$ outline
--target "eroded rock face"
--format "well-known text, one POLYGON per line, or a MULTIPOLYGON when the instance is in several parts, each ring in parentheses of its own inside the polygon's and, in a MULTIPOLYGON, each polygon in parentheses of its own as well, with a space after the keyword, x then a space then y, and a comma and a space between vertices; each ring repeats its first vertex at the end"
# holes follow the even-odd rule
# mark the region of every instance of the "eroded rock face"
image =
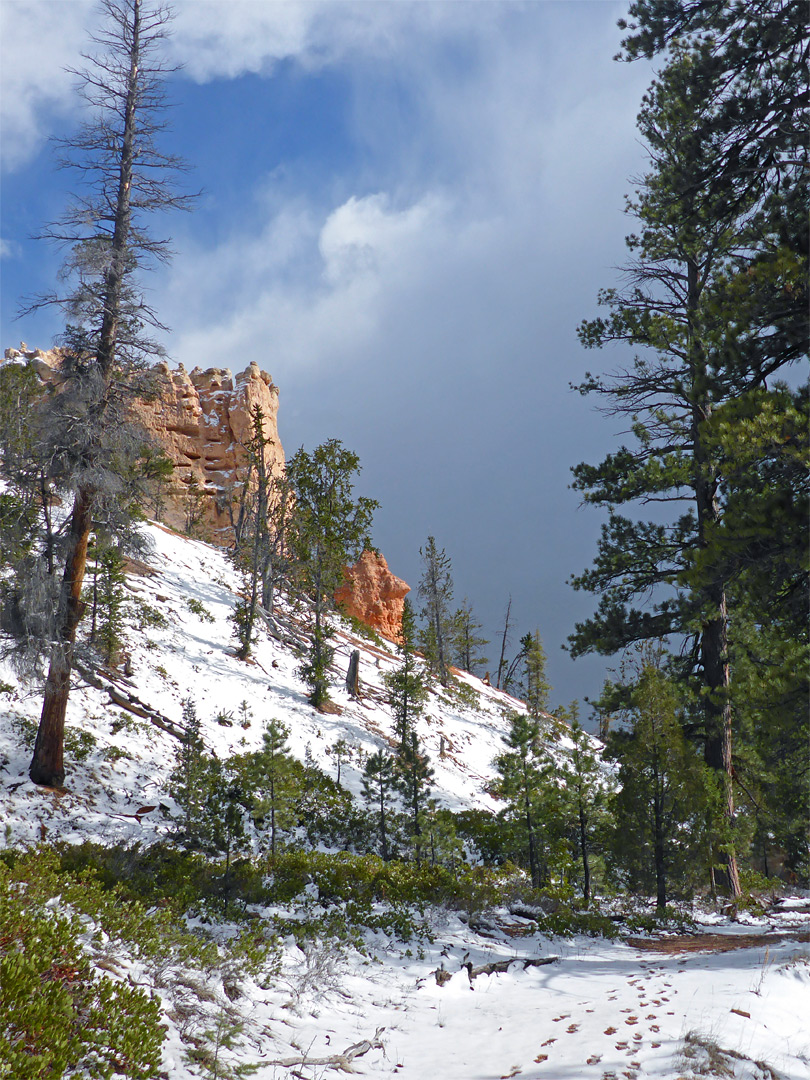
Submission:
POLYGON ((367 550, 354 565, 344 570, 345 584, 335 593, 335 600, 348 614, 358 619, 391 641, 399 641, 400 636, 404 599, 410 589, 406 582, 394 575, 389 569, 384 556, 367 550))
MULTIPOLYGON (((138 416, 174 465, 163 492, 161 519, 171 527, 184 532, 189 522, 189 510, 195 504, 200 518, 196 533, 226 547, 233 542, 231 508, 248 470, 247 444, 251 436, 251 415, 257 404, 263 412, 267 470, 276 474, 284 470, 285 459, 277 428, 278 390, 267 373, 254 362, 234 377, 228 368, 196 368, 188 374, 182 365, 174 371, 163 361, 153 368, 160 392, 154 400, 137 405, 138 416)), ((404 598, 411 588, 389 570, 385 557, 366 550, 355 565, 344 570, 346 581, 334 598, 349 613, 390 640, 399 641, 404 598)), ((44 384, 60 383, 61 350, 30 349, 22 342, 19 349, 5 349, 6 361, 30 363, 44 384)))
POLYGON ((182 530, 187 524, 190 503, 203 496, 201 529, 214 543, 230 543, 232 526, 230 506, 248 470, 247 444, 251 437, 253 413, 257 404, 262 410, 264 436, 269 442, 264 452, 268 471, 276 473, 284 469, 285 459, 277 428, 278 390, 267 373, 252 361, 245 371, 234 376, 227 368, 194 369, 188 374, 182 365, 173 371, 164 362, 155 367, 162 389, 157 400, 138 405, 139 416, 174 464, 174 474, 169 480, 164 518, 169 526, 182 530))
MULTIPOLYGON (((165 484, 160 517, 171 527, 183 531, 188 523, 191 503, 199 517, 195 531, 210 541, 224 545, 232 543, 231 505, 248 471, 247 445, 251 436, 253 411, 257 405, 262 409, 264 434, 268 442, 265 452, 268 471, 276 473, 284 469, 285 459, 277 428, 278 390, 269 376, 254 362, 234 377, 227 368, 195 369, 188 374, 182 365, 174 371, 163 361, 153 367, 159 393, 155 399, 136 405, 137 416, 173 463, 173 472, 165 484)), ((60 382, 61 351, 30 349, 22 342, 19 349, 5 349, 5 360, 31 364, 44 385, 60 382)))

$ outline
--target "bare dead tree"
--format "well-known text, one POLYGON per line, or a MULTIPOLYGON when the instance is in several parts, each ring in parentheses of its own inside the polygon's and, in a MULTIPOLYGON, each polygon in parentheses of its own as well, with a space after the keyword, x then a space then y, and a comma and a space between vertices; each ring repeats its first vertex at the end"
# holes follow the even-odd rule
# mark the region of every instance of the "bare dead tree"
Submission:
POLYGON ((505 612, 503 633, 501 639, 501 646, 496 678, 496 687, 502 690, 502 676, 506 667, 506 650, 510 640, 510 633, 512 625, 511 617, 512 598, 510 594, 505 612))
POLYGON ((160 51, 171 15, 167 7, 147 5, 140 0, 101 0, 102 28, 91 38, 98 51, 83 56, 87 67, 74 71, 90 117, 74 135, 60 142, 60 165, 79 174, 80 189, 59 220, 47 225, 40 235, 69 249, 61 277, 66 291, 34 299, 27 310, 54 304, 65 313, 63 391, 55 397, 49 425, 54 451, 70 466, 68 487, 73 494, 61 564, 61 578, 41 717, 29 776, 37 784, 57 786, 64 781, 64 728, 77 628, 83 613, 81 597, 90 533, 100 506, 114 507, 123 480, 117 466, 131 403, 146 390, 143 376, 146 358, 161 351, 149 334, 162 326, 137 285, 137 271, 148 264, 169 259, 168 241, 152 237, 143 220, 154 212, 189 208, 190 196, 179 193, 174 185, 182 162, 159 147, 157 138, 166 129, 163 82, 172 69, 161 58, 160 51))

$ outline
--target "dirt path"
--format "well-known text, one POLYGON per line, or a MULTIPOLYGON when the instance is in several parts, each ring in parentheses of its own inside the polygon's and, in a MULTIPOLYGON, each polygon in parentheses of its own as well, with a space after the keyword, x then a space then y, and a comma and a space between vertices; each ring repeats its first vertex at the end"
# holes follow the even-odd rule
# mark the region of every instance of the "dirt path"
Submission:
POLYGON ((684 935, 652 939, 628 937, 624 939, 626 943, 640 950, 668 954, 683 952, 724 952, 738 949, 762 947, 785 941, 810 942, 810 931, 798 931, 772 934, 752 934, 730 935, 711 933, 684 935))

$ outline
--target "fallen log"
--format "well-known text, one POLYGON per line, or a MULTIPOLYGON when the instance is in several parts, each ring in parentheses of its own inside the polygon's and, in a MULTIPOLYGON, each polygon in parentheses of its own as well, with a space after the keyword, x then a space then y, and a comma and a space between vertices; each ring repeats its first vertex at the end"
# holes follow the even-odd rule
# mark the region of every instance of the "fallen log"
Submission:
POLYGON ((187 736, 183 727, 139 699, 133 694, 120 688, 109 678, 104 678, 96 671, 79 662, 74 661, 74 667, 86 682, 97 689, 105 691, 114 705, 149 721, 155 726, 182 742, 187 736))
POLYGON ((373 1049, 385 1049, 379 1037, 385 1028, 378 1028, 373 1039, 367 1039, 351 1045, 343 1053, 315 1058, 308 1055, 278 1059, 265 1062, 261 1064, 293 1069, 297 1066, 319 1066, 336 1069, 345 1073, 358 1073, 352 1064, 356 1058, 361 1057, 373 1049))
MULTIPOLYGON (((552 956, 539 958, 523 957, 513 957, 505 960, 495 961, 474 968, 470 960, 462 964, 460 969, 466 971, 471 985, 477 977, 482 976, 507 972, 511 964, 522 963, 524 971, 529 968, 550 965, 558 962, 560 957, 552 956)), ((454 975, 442 967, 432 972, 438 985, 443 987, 454 975)))

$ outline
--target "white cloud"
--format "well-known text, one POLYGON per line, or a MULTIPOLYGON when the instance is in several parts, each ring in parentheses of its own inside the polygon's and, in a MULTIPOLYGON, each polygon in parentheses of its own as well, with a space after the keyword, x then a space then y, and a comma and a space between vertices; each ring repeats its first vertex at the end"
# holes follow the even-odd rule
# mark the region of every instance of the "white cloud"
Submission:
POLYGON ((323 262, 325 280, 334 288, 341 288, 361 277, 378 277, 384 272, 390 272, 392 265, 408 258, 408 251, 423 244, 425 234, 439 225, 447 208, 443 200, 431 195, 418 203, 400 210, 392 209, 389 195, 378 193, 361 198, 353 197, 332 212, 324 223, 319 239, 319 249, 323 262))
MULTIPOLYGON (((447 39, 455 30, 469 25, 469 10, 465 3, 414 3, 398 0, 382 3, 347 3, 330 0, 275 2, 255 0, 179 0, 168 48, 172 60, 182 65, 187 76, 200 82, 252 73, 269 75, 278 61, 291 58, 307 70, 333 64, 350 55, 375 57, 376 62, 401 53, 405 44, 447 39)), ((4 169, 23 166, 79 105, 72 89, 74 79, 63 69, 81 64, 80 53, 89 47, 88 32, 94 27, 98 8, 92 0, 1 0, 0 7, 0 123, 4 169)), ((498 4, 476 5, 476 33, 485 33, 488 25, 498 17, 498 4)))
POLYGON ((0 122, 3 168, 9 170, 22 166, 36 153, 45 137, 58 129, 59 123, 76 108, 75 96, 72 92, 74 77, 63 71, 66 65, 75 64, 87 40, 86 26, 93 10, 90 0, 3 0, 0 4, 0 122))
MULTIPOLYGON (((452 7, 454 19, 466 18, 464 64, 442 66, 428 46, 403 49, 383 65, 355 64, 354 133, 379 171, 378 191, 350 196, 333 205, 257 203, 257 228, 231 235, 214 249, 195 245, 180 255, 166 300, 169 320, 178 332, 171 349, 184 363, 216 363, 224 351, 246 356, 259 342, 271 357, 275 378, 306 380, 317 372, 359 368, 398 350, 420 364, 487 364, 494 354, 528 353, 544 319, 550 326, 569 316, 548 309, 553 291, 578 273, 578 264, 621 229, 621 194, 638 152, 632 120, 646 72, 610 63, 615 41, 610 14, 593 21, 594 5, 581 5, 584 19, 575 52, 563 53, 548 43, 558 29, 552 5, 484 5, 489 18, 503 18, 502 33, 488 39, 476 16, 482 5, 420 5, 427 13, 452 7), (403 127, 379 100, 386 73, 411 93, 419 113, 403 127)), ((589 305, 596 286, 579 297, 589 305)), ((574 313, 566 331, 573 340, 574 313)), ((361 5, 377 10, 391 5, 361 5)))
POLYGON ((429 40, 469 26, 472 17, 483 34, 491 23, 499 18, 498 4, 477 4, 472 15, 468 3, 432 3, 393 0, 383 3, 307 0, 303 2, 258 2, 254 0, 183 0, 174 6, 177 13, 172 48, 190 76, 201 82, 220 77, 233 77, 243 73, 269 73, 278 60, 295 59, 309 70, 331 64, 350 55, 375 55, 378 59, 401 52, 405 38, 429 40))

